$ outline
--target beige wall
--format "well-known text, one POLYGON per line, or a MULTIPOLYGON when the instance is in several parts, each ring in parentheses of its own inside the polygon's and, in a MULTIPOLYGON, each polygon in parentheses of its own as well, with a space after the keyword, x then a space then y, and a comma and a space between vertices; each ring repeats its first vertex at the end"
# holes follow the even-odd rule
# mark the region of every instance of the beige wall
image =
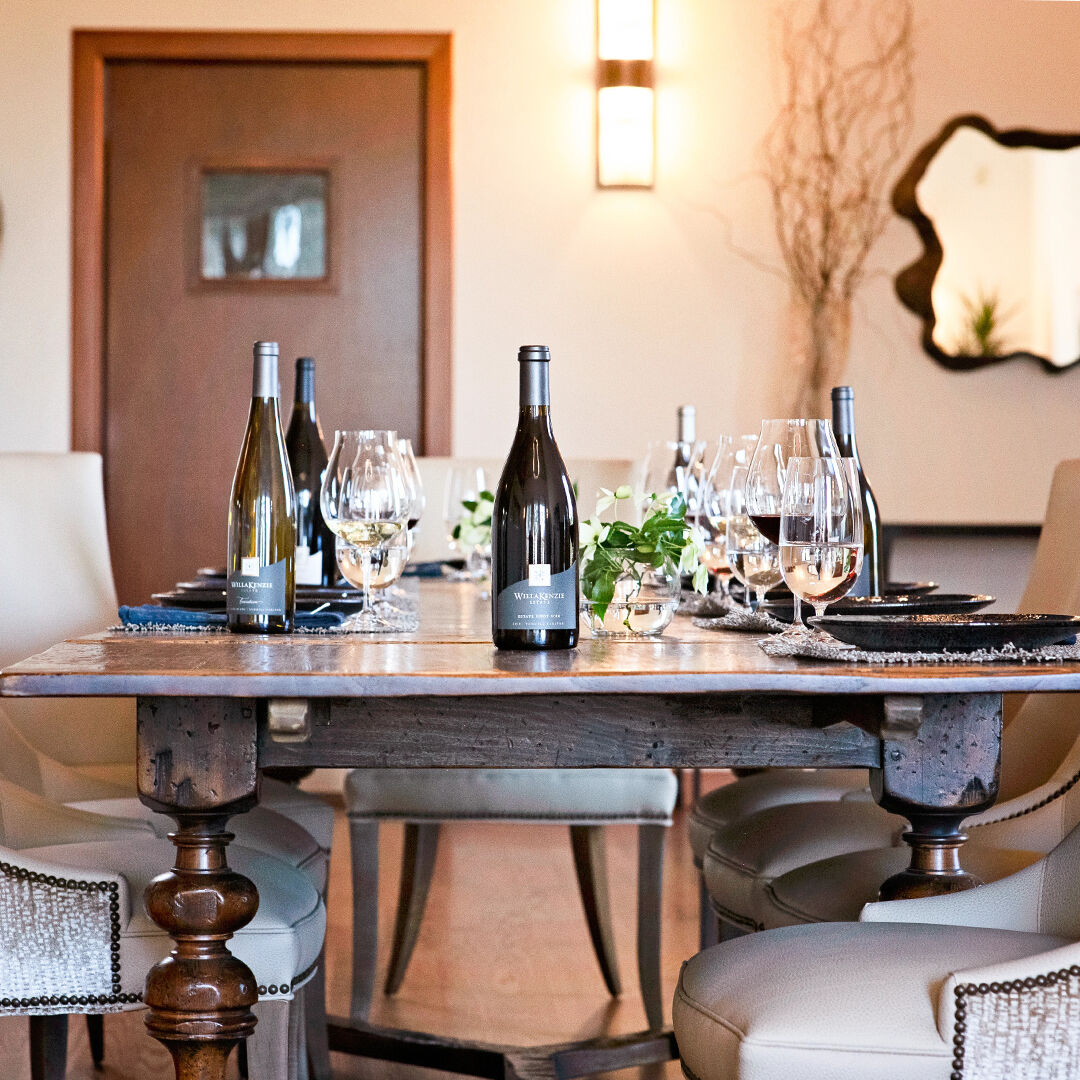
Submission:
MULTIPOLYGON (((737 243, 771 258, 774 248, 764 189, 751 176, 755 146, 772 112, 767 4, 758 0, 659 0, 659 164, 655 192, 597 192, 592 182, 592 0, 186 0, 6 0, 0 48, 0 403, 0 448, 64 449, 69 429, 70 31, 75 27, 449 30, 455 36, 455 451, 497 456, 508 443, 515 413, 514 353, 519 342, 541 340, 552 345, 557 434, 567 456, 634 456, 648 440, 669 434, 678 402, 696 400, 702 432, 756 428, 759 417, 775 409, 782 372, 784 283, 730 253, 718 212, 730 219, 737 243)), ((879 273, 861 294, 850 375, 858 393, 860 444, 879 499, 889 520, 1018 521, 1039 519, 1054 460, 1080 452, 1080 370, 1053 378, 1026 364, 960 376, 936 367, 916 346, 917 323, 894 300, 890 277, 917 252, 911 229, 896 221, 873 255, 879 273)), ((1080 50, 1080 5, 1019 0, 917 0, 919 58, 916 147, 958 111, 982 111, 997 124, 1080 129, 1074 70, 1080 50)))

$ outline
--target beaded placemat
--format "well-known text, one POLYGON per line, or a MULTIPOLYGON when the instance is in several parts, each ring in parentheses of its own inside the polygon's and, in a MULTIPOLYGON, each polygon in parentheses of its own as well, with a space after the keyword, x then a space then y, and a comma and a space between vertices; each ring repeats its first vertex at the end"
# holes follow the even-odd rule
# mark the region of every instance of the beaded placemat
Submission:
POLYGON ((722 595, 718 593, 702 594, 692 590, 684 590, 681 593, 679 604, 677 610, 678 614, 711 618, 720 617, 728 613, 731 609, 730 605, 722 595))
POLYGON ((699 616, 692 619, 693 625, 706 630, 725 630, 755 633, 776 633, 786 630, 789 625, 764 612, 754 612, 731 607, 725 615, 718 617, 707 617, 699 616))
POLYGON ((955 651, 912 652, 864 650, 841 642, 808 641, 803 642, 780 638, 768 638, 758 642, 763 651, 773 657, 800 657, 852 663, 883 664, 950 664, 1015 662, 1026 663, 1080 660, 1080 644, 1047 646, 1037 649, 1022 649, 1009 645, 997 648, 961 652, 955 651))

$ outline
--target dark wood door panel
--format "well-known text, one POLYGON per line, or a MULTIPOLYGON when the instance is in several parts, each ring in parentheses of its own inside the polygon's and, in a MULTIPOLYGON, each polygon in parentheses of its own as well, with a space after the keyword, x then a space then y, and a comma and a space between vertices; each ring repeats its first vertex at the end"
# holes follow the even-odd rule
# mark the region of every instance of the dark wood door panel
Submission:
POLYGON ((318 357, 318 409, 328 440, 335 427, 395 427, 411 437, 421 437, 425 69, 419 64, 220 63, 124 62, 109 65, 106 93, 107 173, 107 313, 105 391, 106 482, 114 563, 122 601, 139 600, 223 556, 227 497, 247 412, 251 341, 267 337, 281 342, 283 407, 289 409, 293 357, 303 354, 318 357), (325 168, 329 175, 328 280, 325 284, 276 282, 230 284, 198 281, 199 173, 202 167, 289 167, 325 168))

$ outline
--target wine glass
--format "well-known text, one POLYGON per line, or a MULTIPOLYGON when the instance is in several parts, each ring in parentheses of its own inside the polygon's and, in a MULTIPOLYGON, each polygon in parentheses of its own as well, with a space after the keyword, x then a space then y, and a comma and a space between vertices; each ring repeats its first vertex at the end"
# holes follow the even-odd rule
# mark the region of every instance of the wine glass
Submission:
POLYGON ((490 530, 482 543, 472 542, 476 530, 469 528, 470 511, 466 508, 465 503, 480 502, 482 494, 490 494, 487 486, 485 470, 481 467, 455 466, 449 469, 444 490, 444 516, 449 544, 452 549, 463 554, 466 566, 461 576, 461 580, 481 580, 487 576, 487 569, 490 562, 490 530), (466 538, 461 538, 463 524, 465 528, 466 538))
MULTIPOLYGON (((791 457, 788 462, 781 505, 780 550, 782 576, 795 597, 813 604, 816 617, 821 618, 828 604, 848 594, 857 579, 863 560, 863 524, 858 475, 852 458, 791 457)), ((797 621, 786 635, 797 640, 829 639, 819 628, 811 636, 797 621)))
POLYGON ((779 562, 779 548, 756 527, 747 511, 745 492, 749 470, 744 466, 736 466, 733 470, 728 494, 726 524, 726 556, 733 575, 748 589, 754 589, 757 605, 763 601, 768 590, 782 580, 779 562))
POLYGON ((407 553, 410 558, 414 549, 420 521, 426 506, 424 487, 413 449, 411 439, 398 439, 398 451, 405 468, 410 500, 407 524, 407 553))
MULTIPOLYGON (((750 518, 762 533, 773 543, 779 543, 781 502, 786 466, 791 457, 829 457, 839 460, 840 454, 830 421, 817 419, 764 420, 747 476, 745 505, 750 518)), ((799 595, 794 595, 793 626, 801 625, 801 605, 799 595)))
POLYGON ((665 495, 675 493, 682 495, 687 505, 688 517, 692 517, 691 505, 696 496, 695 477, 701 475, 701 463, 706 450, 706 443, 702 440, 687 442, 666 440, 650 443, 645 457, 639 470, 640 490, 646 494, 665 495))
POLYGON ((734 439, 725 435, 707 444, 702 461, 709 464, 698 487, 693 519, 704 539, 703 563, 717 586, 722 598, 727 597, 726 578, 731 573, 726 556, 726 508, 729 484, 734 461, 734 439))
POLYGON ((337 431, 320 494, 320 504, 327 527, 338 537, 339 567, 345 572, 340 555, 340 541, 358 551, 360 567, 359 583, 363 590, 361 611, 344 625, 347 630, 369 632, 398 628, 377 613, 372 603, 373 555, 384 558, 386 545, 406 527, 410 503, 404 463, 397 449, 397 434, 392 431, 363 430, 359 431, 337 431))

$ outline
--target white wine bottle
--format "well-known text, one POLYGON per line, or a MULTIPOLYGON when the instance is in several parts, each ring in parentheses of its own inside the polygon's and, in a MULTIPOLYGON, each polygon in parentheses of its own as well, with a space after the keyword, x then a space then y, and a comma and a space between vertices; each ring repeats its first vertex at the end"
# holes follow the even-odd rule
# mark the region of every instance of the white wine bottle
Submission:
POLYGON ((492 516, 492 619, 494 644, 500 649, 563 649, 576 647, 578 636, 578 532, 577 509, 572 485, 553 435, 550 420, 549 374, 550 351, 547 346, 522 346, 518 355, 520 380, 520 409, 517 430, 495 494, 492 516))
POLYGON ((253 388, 248 422, 233 482, 228 515, 227 576, 227 623, 233 632, 276 633, 292 631, 295 614, 295 495, 279 416, 278 345, 274 342, 255 342, 253 388))

